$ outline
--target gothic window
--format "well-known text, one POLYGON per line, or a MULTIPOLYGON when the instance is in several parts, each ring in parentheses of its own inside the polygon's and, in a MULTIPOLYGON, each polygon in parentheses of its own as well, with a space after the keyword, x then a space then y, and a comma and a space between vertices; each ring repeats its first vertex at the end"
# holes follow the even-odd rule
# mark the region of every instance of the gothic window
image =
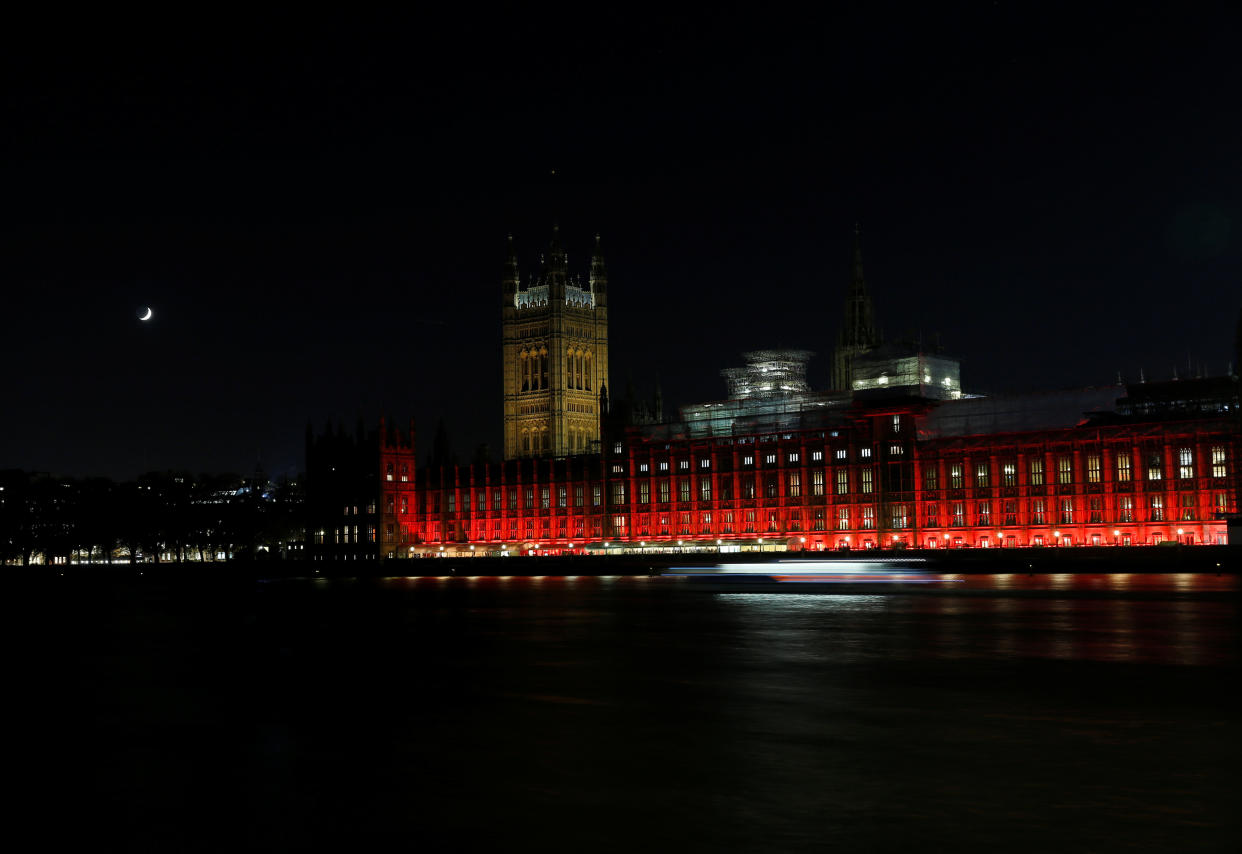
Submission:
POLYGON ((1134 519, 1133 496, 1125 495, 1127 496, 1119 496, 1118 501, 1118 505, 1117 522, 1132 523, 1134 519))
POLYGON ((988 463, 976 463, 976 470, 975 485, 978 487, 987 487, 989 484, 989 474, 990 472, 988 463))
POLYGON ((1179 448, 1179 479, 1190 479, 1194 477, 1193 454, 1192 449, 1188 448, 1179 448))
POLYGON ((592 358, 590 353, 586 353, 583 358, 584 382, 585 390, 589 391, 592 389, 591 378, 591 364, 592 358))
POLYGON ((1162 464, 1160 452, 1152 452, 1147 455, 1147 479, 1150 481, 1162 480, 1162 464))
POLYGON ((1150 496, 1150 511, 1149 520, 1153 522, 1159 522, 1164 521, 1164 503, 1163 496, 1157 495, 1150 496))
POLYGON ((1119 453, 1116 458, 1117 478, 1117 482, 1131 482, 1132 476, 1131 457, 1129 453, 1119 453))
POLYGON ((1042 486, 1044 482, 1044 462, 1042 458, 1030 459, 1029 466, 1029 482, 1031 486, 1042 486))
POLYGON ((1058 484, 1066 485, 1072 483, 1072 459, 1067 456, 1062 456, 1058 458, 1058 484))

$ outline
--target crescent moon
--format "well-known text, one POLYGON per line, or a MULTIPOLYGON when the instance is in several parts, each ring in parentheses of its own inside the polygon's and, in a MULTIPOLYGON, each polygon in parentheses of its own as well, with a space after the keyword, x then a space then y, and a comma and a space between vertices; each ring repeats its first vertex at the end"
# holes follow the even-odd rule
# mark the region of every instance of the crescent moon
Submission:
POLYGON ((147 306, 145 315, 139 317, 139 319, 143 321, 147 321, 151 319, 153 315, 153 310, 147 306))

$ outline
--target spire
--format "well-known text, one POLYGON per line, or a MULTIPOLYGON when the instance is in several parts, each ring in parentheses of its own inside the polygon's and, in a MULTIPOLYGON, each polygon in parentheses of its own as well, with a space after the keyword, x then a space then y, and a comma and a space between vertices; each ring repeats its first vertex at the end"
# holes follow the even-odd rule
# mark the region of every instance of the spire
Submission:
POLYGON ((507 252, 503 275, 503 294, 506 305, 513 306, 514 297, 520 286, 519 274, 513 236, 509 234, 507 238, 507 252))
POLYGON ((873 306, 863 271, 861 240, 861 231, 856 222, 854 233, 854 253, 852 273, 845 308, 845 318, 839 346, 858 348, 870 348, 880 344, 880 337, 875 327, 873 306))
POLYGON ((549 288, 549 299, 553 302, 563 301, 565 297, 565 289, 568 265, 566 253, 560 243, 559 226, 554 222, 552 230, 552 235, 547 254, 544 259, 543 270, 543 281, 549 288))
POLYGON ((601 236, 597 232, 595 239, 590 265, 589 283, 592 291, 597 295, 605 295, 607 291, 607 274, 602 253, 601 236))
POLYGON ((854 233, 854 249, 852 270, 845 303, 842 324, 834 352, 833 387, 839 390, 852 389, 853 363, 856 356, 881 344, 882 340, 874 321, 874 310, 863 272, 860 228, 856 222, 854 233))

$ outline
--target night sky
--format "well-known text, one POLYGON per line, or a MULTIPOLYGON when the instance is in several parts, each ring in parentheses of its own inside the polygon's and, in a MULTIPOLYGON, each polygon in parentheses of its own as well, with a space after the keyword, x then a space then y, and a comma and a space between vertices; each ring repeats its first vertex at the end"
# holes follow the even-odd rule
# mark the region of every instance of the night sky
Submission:
POLYGON ((643 392, 659 377, 668 407, 723 396, 719 373, 748 349, 781 345, 814 350, 812 385, 826 387, 857 221, 861 223, 867 276, 886 337, 939 334, 947 350, 961 357, 966 390, 984 392, 1113 383, 1117 376, 1163 378, 1191 363, 1224 372, 1242 299, 1242 78, 1238 18, 1187 6, 1049 11, 1044 4, 996 3, 913 17, 901 5, 815 18, 754 3, 685 18, 626 3, 613 18, 589 7, 344 21, 116 19, 14 23, 3 56, 2 350, 6 372, 0 415, 0 467, 121 477, 163 468, 291 474, 302 468, 305 424, 416 417, 423 456, 441 415, 463 460, 483 441, 498 453, 500 435, 499 294, 505 235, 514 234, 525 276, 558 221, 573 270, 584 275, 593 234, 601 232, 609 270, 613 396, 630 376, 643 392))

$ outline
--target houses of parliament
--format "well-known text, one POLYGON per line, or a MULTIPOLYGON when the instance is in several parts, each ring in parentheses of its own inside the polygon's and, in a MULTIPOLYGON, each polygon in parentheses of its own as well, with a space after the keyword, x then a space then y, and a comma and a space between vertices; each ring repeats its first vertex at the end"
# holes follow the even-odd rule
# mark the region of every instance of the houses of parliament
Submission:
POLYGON ((755 350, 741 354, 744 365, 721 370, 725 395, 666 413, 659 392, 650 400, 615 395, 609 373, 608 277, 598 234, 586 264, 575 270, 555 227, 533 273, 523 272, 512 236, 499 274, 503 459, 458 465, 438 457, 418 466, 415 429, 380 420, 377 429, 307 431, 308 551, 313 558, 355 560, 453 555, 574 554, 659 551, 763 551, 1124 546, 1225 543, 1239 504, 1242 413, 1236 374, 1133 383, 1051 392, 982 396, 962 389, 960 362, 937 347, 885 341, 879 332, 856 229, 852 263, 842 263, 842 316, 831 355, 832 389, 814 390, 807 381, 808 350, 755 350))

